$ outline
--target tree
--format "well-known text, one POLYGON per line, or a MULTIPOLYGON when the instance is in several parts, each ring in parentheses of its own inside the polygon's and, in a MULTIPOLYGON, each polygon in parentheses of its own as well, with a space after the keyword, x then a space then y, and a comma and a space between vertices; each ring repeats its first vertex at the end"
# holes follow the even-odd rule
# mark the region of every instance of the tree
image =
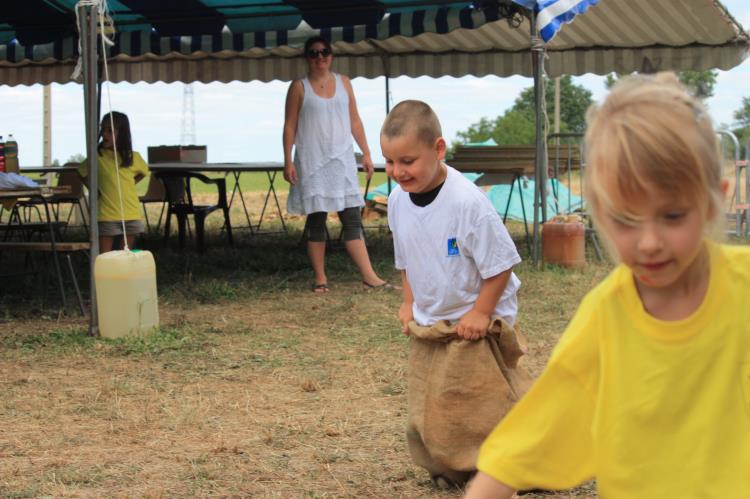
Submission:
POLYGON ((458 132, 458 136, 461 140, 457 143, 478 142, 483 142, 491 138, 499 145, 520 144, 532 143, 535 136, 535 123, 533 117, 527 113, 518 111, 509 110, 492 121, 486 118, 482 118, 478 123, 471 125, 467 131, 463 132, 458 132))
POLYGON ((735 122, 732 131, 737 137, 740 142, 740 145, 744 147, 750 137, 750 97, 743 97, 741 108, 735 111, 733 115, 735 122))
MULTIPOLYGON (((499 145, 522 144, 533 144, 535 140, 535 115, 534 90, 532 86, 523 90, 516 99, 513 106, 504 113, 493 120, 484 117, 464 131, 458 132, 459 143, 472 142, 482 142, 491 138, 499 145)), ((574 84, 570 76, 561 77, 561 131, 583 132, 585 128, 585 114, 592 101, 591 92, 579 85, 574 84)), ((548 116, 553 113, 554 105, 554 81, 549 79, 546 83, 546 103, 548 116)))
POLYGON ((742 107, 738 110, 734 112, 735 125, 741 127, 746 127, 750 126, 750 97, 743 97, 742 102, 742 107))
POLYGON ((615 84, 622 76, 620 73, 611 73, 606 75, 604 84, 606 89, 611 89, 615 84))
MULTIPOLYGON (((562 76, 560 80, 560 109, 561 131, 565 123, 567 131, 583 133, 586 127, 585 122, 586 111, 592 103, 592 92, 582 86, 574 84, 571 76, 562 76)), ((523 90, 515 102, 512 110, 517 111, 528 112, 533 119, 535 109, 534 88, 530 87, 523 90)), ((545 86, 546 107, 548 115, 552 116, 554 108, 555 88, 554 80, 548 79, 545 86)))
POLYGON ((718 72, 714 70, 709 70, 705 71, 684 71, 679 73, 678 77, 683 84, 688 87, 693 95, 703 100, 704 100, 713 96, 718 72))
MULTIPOLYGON (((718 72, 714 70, 708 70, 704 71, 683 71, 678 74, 678 78, 689 90, 694 96, 704 100, 713 96, 718 72)), ((608 90, 623 76, 617 73, 609 73, 605 80, 605 85, 608 90)))
POLYGON ((82 154, 78 153, 73 155, 67 159, 66 164, 69 163, 82 163, 86 158, 86 156, 82 154))
POLYGON ((456 135, 461 139, 460 143, 475 142, 483 142, 490 138, 494 139, 493 134, 496 124, 500 117, 496 118, 496 120, 492 121, 485 117, 482 117, 478 123, 470 125, 469 129, 464 132, 460 131, 456 135))

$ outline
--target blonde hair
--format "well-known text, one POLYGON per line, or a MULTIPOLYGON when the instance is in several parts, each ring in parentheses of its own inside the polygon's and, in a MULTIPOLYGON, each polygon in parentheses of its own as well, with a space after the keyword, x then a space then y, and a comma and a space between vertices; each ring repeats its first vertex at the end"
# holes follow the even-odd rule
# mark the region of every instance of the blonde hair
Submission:
POLYGON ((595 224, 601 226, 602 211, 609 209, 627 216, 632 200, 657 191, 669 194, 675 192, 680 198, 708 202, 707 229, 714 237, 718 236, 723 215, 721 184, 721 163, 716 135, 704 106, 681 85, 674 73, 659 73, 655 75, 635 75, 619 81, 601 106, 592 105, 587 114, 588 130, 585 137, 587 168, 585 174, 584 193, 595 224))
POLYGON ((440 123, 437 116, 430 106, 424 102, 417 100, 405 100, 396 105, 388 114, 381 129, 381 135, 389 139, 400 137, 409 133, 414 133, 417 140, 431 147, 434 145, 436 140, 442 136, 442 131, 440 123))

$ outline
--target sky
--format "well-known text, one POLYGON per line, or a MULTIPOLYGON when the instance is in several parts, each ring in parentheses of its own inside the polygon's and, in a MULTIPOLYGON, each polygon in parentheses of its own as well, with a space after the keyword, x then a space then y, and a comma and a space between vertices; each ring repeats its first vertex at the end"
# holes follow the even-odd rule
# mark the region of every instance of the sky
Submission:
MULTIPOLYGON (((207 145, 208 162, 232 162, 283 161, 283 153, 281 141, 285 98, 289 82, 273 82, 193 83, 196 144, 207 145)), ((457 139, 457 134, 484 117, 494 118, 510 107, 521 90, 532 85, 532 79, 516 76, 507 78, 466 76, 461 78, 401 77, 389 80, 391 105, 406 99, 422 99, 433 107, 441 121, 448 144, 457 139)), ((125 112, 130 117, 134 150, 141 152, 145 159, 148 146, 181 144, 184 87, 183 83, 120 83, 110 85, 111 109, 125 112)), ((0 136, 12 134, 19 145, 19 161, 22 166, 42 165, 43 87, 39 85, 11 87, 0 85, 0 136)), ((83 96, 81 84, 52 85, 52 158, 62 163, 75 155, 85 153, 83 96)), ((743 97, 750 97, 750 57, 743 64, 728 71, 720 71, 714 95, 706 102, 716 125, 732 125, 734 111, 741 107, 743 97)), ((374 162, 382 164, 378 133, 385 115, 385 79, 354 78, 352 83, 374 162)), ((746 0, 722 0, 724 4, 746 30, 750 29, 750 3, 746 0)), ((595 100, 600 100, 606 92, 602 77, 593 74, 574 78, 574 82, 591 90, 595 100)), ((109 108, 106 85, 102 103, 105 113, 109 108)))

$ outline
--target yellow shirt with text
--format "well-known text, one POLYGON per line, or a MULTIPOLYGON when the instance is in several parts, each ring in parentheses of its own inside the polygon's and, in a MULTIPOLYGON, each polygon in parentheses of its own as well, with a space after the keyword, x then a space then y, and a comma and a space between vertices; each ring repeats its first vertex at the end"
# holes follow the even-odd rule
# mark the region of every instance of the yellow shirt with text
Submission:
POLYGON ((711 275, 707 295, 699 308, 690 317, 677 321, 661 321, 645 312, 629 269, 621 264, 585 298, 552 355, 546 369, 527 394, 484 442, 478 460, 478 469, 519 490, 536 487, 551 489, 568 488, 595 477, 602 498, 750 498, 750 248, 711 244, 711 275))
MULTIPOLYGON (((134 220, 143 220, 141 206, 136 192, 135 179, 137 175, 146 176, 150 173, 146 163, 138 152, 132 151, 132 165, 128 167, 115 167, 114 152, 108 149, 102 149, 98 156, 98 221, 103 222, 107 221, 134 220), (118 194, 118 181, 115 173, 119 173, 119 185, 122 191, 123 210, 121 215, 120 200, 118 194)), ((87 177, 89 170, 88 160, 84 160, 79 167, 80 176, 87 177)))

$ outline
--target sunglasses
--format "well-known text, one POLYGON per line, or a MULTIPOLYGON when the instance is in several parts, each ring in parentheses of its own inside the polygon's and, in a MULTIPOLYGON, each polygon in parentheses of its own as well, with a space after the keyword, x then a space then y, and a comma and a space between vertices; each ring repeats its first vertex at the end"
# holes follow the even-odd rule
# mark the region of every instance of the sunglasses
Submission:
POLYGON ((305 56, 310 59, 316 59, 319 57, 323 57, 323 58, 327 57, 331 55, 331 50, 327 48, 323 48, 322 50, 318 50, 310 49, 306 51, 305 56))

